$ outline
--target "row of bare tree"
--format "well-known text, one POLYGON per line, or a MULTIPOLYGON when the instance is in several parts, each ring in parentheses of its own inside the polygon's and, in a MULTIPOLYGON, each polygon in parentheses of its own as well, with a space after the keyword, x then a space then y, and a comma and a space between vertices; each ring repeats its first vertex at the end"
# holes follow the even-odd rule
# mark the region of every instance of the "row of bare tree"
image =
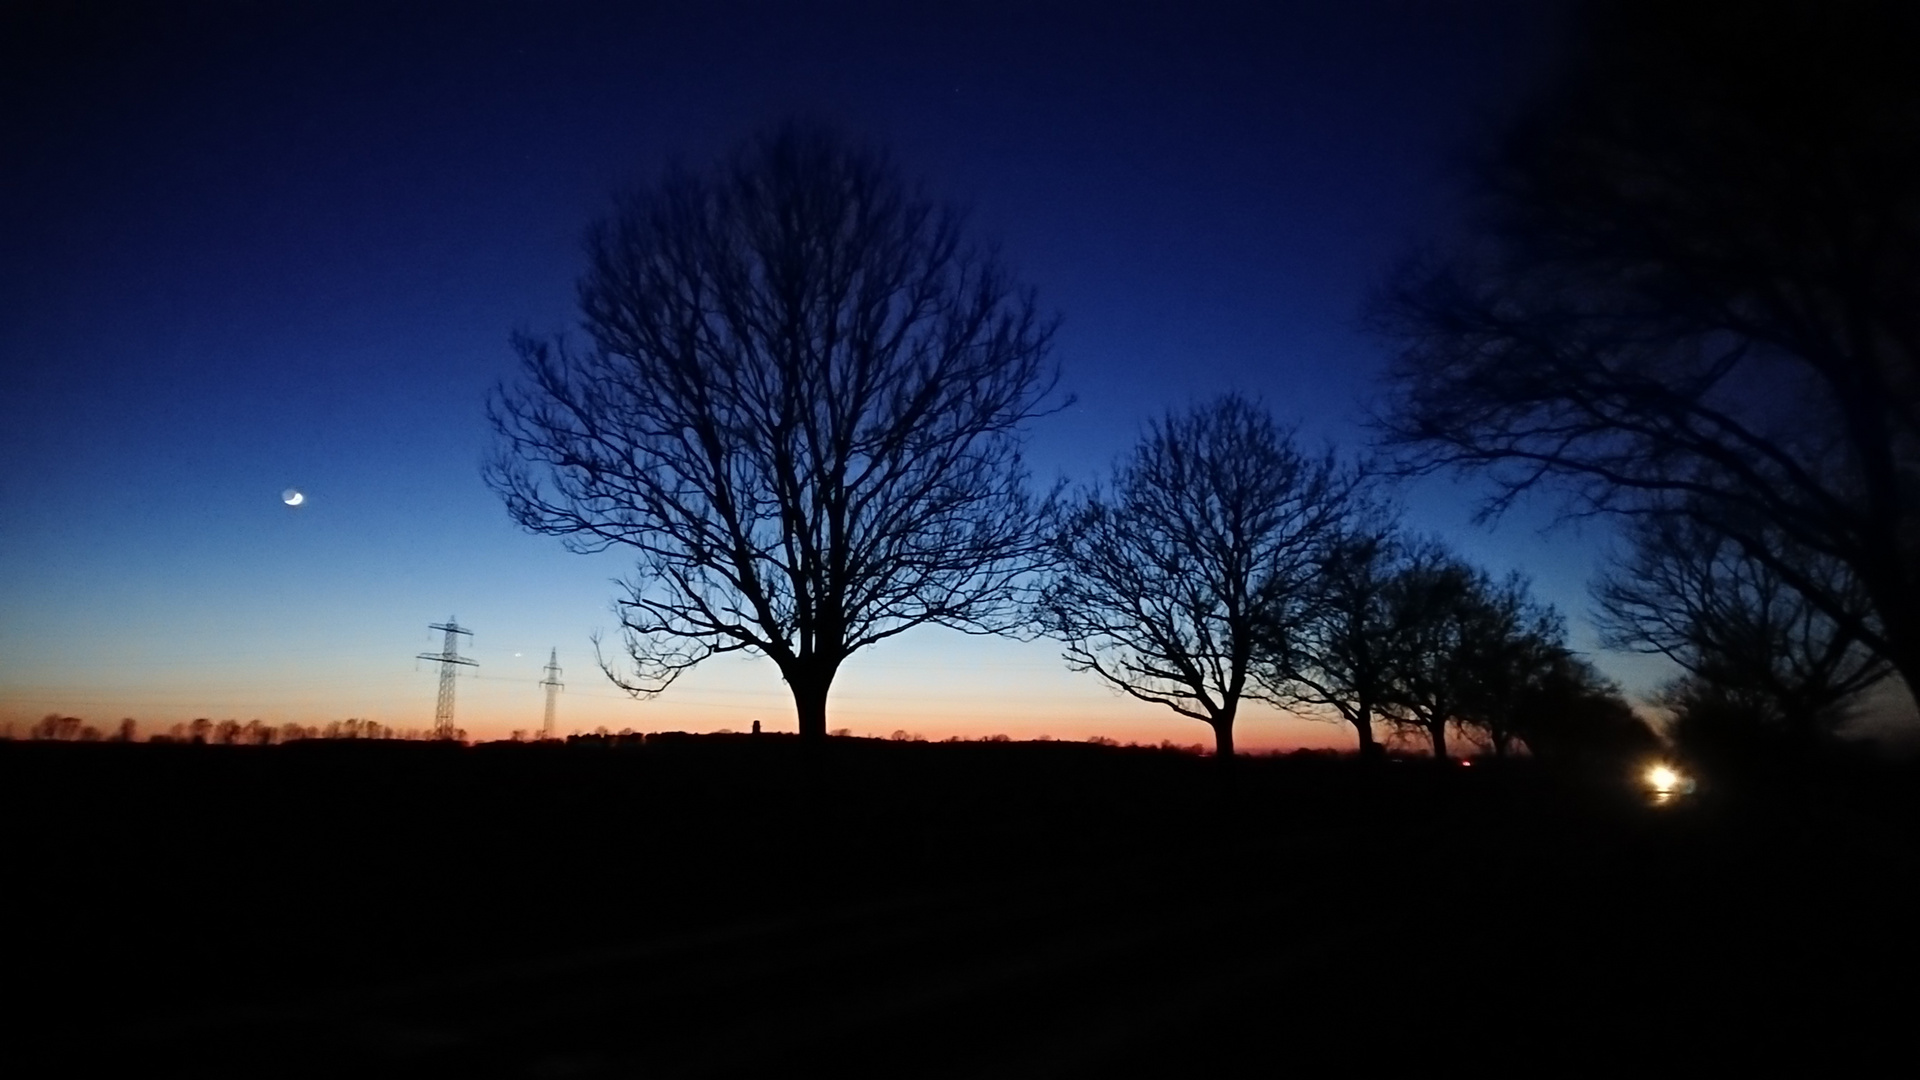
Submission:
POLYGON ((1430 540, 1410 535, 1395 522, 1372 477, 1327 453, 1310 455, 1268 413, 1242 398, 1231 396, 1155 423, 1106 488, 1084 494, 1050 525, 1055 559, 1045 571, 1036 618, 1041 631, 1064 642, 1068 662, 1133 696, 1210 724, 1219 754, 1231 754, 1242 703, 1251 698, 1309 715, 1341 717, 1355 729, 1363 755, 1377 755, 1376 724, 1418 733, 1445 759, 1449 730, 1473 732, 1502 757, 1519 741, 1537 752, 1619 742, 1641 728, 1613 686, 1568 648, 1562 617, 1532 599, 1523 577, 1497 579, 1430 540))
POLYGON ((1520 581, 1499 582, 1387 524, 1358 472, 1306 455, 1256 405, 1233 398, 1157 425, 1108 493, 1032 495, 1019 449, 1018 426, 1049 410, 1057 375, 1045 360, 1052 327, 985 248, 963 242, 957 214, 920 199, 879 152, 822 131, 788 127, 756 141, 711 176, 679 174, 628 199, 592 233, 580 295, 590 344, 518 339, 527 379, 493 400, 502 449, 488 476, 520 523, 586 552, 621 544, 638 554, 638 571, 618 606, 633 667, 607 674, 634 693, 657 693, 707 655, 747 649, 773 658, 793 692, 802 735, 827 734, 827 695, 841 664, 857 650, 929 622, 974 632, 1041 632, 1063 640, 1071 664, 1212 725, 1220 753, 1230 754, 1240 701, 1251 694, 1288 707, 1338 710, 1374 748, 1373 723, 1418 726, 1444 755, 1449 724, 1474 725, 1503 753, 1543 711, 1532 703, 1552 685, 1606 698, 1606 684, 1568 653, 1557 616, 1531 603, 1520 581))
MULTIPOLYGON (((113 741, 130 742, 137 738, 137 723, 131 719, 125 719, 111 735, 77 717, 49 713, 28 728, 27 738, 37 741, 66 741, 89 742, 113 741)), ((12 725, 8 724, 6 735, 12 738, 12 725)))
MULTIPOLYGON (((878 149, 791 125, 755 140, 708 173, 678 171, 628 196, 591 232, 579 294, 587 340, 516 338, 525 376, 490 402, 500 448, 486 475, 520 525, 589 552, 620 545, 638 558, 617 605, 631 666, 601 659, 611 679, 650 695, 711 654, 746 650, 772 658, 792 691, 803 737, 826 735, 828 689, 851 653, 919 625, 1058 635, 1072 664, 1213 725, 1224 753, 1242 699, 1335 710, 1371 745, 1374 722, 1420 729, 1442 753, 1449 724, 1468 724, 1498 748, 1551 743, 1545 718, 1579 715, 1595 731, 1624 720, 1607 684, 1568 651, 1558 615, 1385 519, 1364 476, 1301 450, 1250 403, 1232 400, 1160 421, 1104 492, 1033 494, 1019 446, 1023 425, 1060 407, 1048 354, 1054 325, 988 246, 967 240, 959 213, 925 198, 878 149)), ((1589 6, 1577 62, 1484 156, 1478 231, 1443 253, 1410 261, 1371 310, 1394 355, 1377 420, 1401 473, 1456 469, 1493 489, 1489 515, 1538 488, 1570 494, 1569 513, 1622 521, 1630 547, 1596 590, 1612 644, 1668 655, 1689 673, 1668 694, 1681 713, 1725 707, 1808 740, 1832 729, 1858 692, 1893 672, 1920 691, 1920 171, 1920 7, 1890 3, 1751 5, 1623 0, 1589 6)))

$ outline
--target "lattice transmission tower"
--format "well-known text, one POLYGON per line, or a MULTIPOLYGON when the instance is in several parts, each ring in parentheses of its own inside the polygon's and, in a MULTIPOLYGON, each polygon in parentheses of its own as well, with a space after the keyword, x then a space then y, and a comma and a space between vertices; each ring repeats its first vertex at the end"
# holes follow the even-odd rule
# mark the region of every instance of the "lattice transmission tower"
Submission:
POLYGON ((438 696, 432 738, 452 740, 457 736, 454 724, 455 675, 458 666, 477 666, 477 661, 459 656, 457 650, 457 635, 473 636, 471 631, 460 627, 451 617, 446 624, 431 624, 429 630, 445 632, 443 650, 440 654, 426 653, 418 654, 418 659, 436 662, 441 665, 438 696))
POLYGON ((556 692, 565 685, 559 681, 561 669, 557 663, 557 646, 550 653, 549 663, 545 668, 545 678, 539 685, 546 688, 543 738, 548 740, 555 739, 555 716, 556 692))

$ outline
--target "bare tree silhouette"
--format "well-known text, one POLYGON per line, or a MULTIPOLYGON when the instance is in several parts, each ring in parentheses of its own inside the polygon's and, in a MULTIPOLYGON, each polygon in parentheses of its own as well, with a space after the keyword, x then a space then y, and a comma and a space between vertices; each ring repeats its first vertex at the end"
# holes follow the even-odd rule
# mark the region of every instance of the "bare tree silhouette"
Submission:
POLYGON ((1434 542, 1409 539, 1377 508, 1366 523, 1341 536, 1322 557, 1304 615, 1288 624, 1261 628, 1255 668, 1263 696, 1286 708, 1329 707, 1356 729, 1363 758, 1381 752, 1372 727, 1377 722, 1424 737, 1436 758, 1446 759, 1448 725, 1483 731, 1497 755, 1505 756, 1518 732, 1530 689, 1564 651, 1564 627, 1556 612, 1531 600, 1526 580, 1516 575, 1497 582, 1434 542))
POLYGON ((1395 669, 1404 662, 1405 610, 1389 604, 1389 584, 1399 570, 1406 547, 1395 525, 1376 512, 1375 519, 1340 536, 1320 554, 1312 598, 1300 617, 1262 622, 1257 628, 1254 671, 1262 697, 1290 710, 1330 708, 1355 729, 1362 758, 1377 758, 1384 748, 1375 738, 1374 723, 1386 720, 1393 701, 1395 669))
POLYGON ((1210 724, 1221 757, 1234 754, 1234 723, 1251 674, 1257 627, 1288 624, 1306 609, 1320 555, 1353 513, 1359 478, 1331 455, 1311 457, 1262 408, 1230 395, 1207 406, 1158 420, 1115 475, 1111 490, 1088 493, 1064 518, 1056 539, 1057 567, 1036 609, 1041 628, 1064 643, 1066 661, 1076 670, 1092 671, 1125 693, 1210 724))
POLYGON ((1748 5, 1730 0, 1680 5, 1634 0, 1596 6, 1584 59, 1557 93, 1513 127, 1487 164, 1480 246, 1410 265, 1375 309, 1381 328, 1399 343, 1383 423, 1415 469, 1459 467, 1498 484, 1489 512, 1550 481, 1573 493, 1576 513, 1681 513, 1732 544, 1900 673, 1920 695, 1920 304, 1920 64, 1920 6, 1890 3, 1748 5), (1845 571, 1841 581, 1814 575, 1774 541, 1845 571))
POLYGON ((1427 738, 1434 758, 1447 759, 1447 725, 1462 718, 1477 701, 1493 653, 1499 645, 1483 599, 1487 584, 1484 575, 1435 543, 1415 546, 1397 574, 1386 584, 1387 604, 1399 629, 1397 662, 1393 663, 1388 720, 1395 727, 1416 729, 1427 738))
POLYGON ((1842 719, 1841 705, 1888 675, 1890 665, 1862 645, 1850 628, 1870 617, 1870 604, 1858 580, 1831 558, 1793 551, 1782 541, 1775 541, 1775 559, 1793 561, 1802 580, 1816 581, 1825 595, 1845 605, 1857 617, 1836 619, 1791 587, 1768 563, 1747 555, 1735 542, 1687 517, 1661 516, 1639 520, 1631 532, 1632 552, 1616 560, 1595 586, 1596 613, 1605 641, 1610 647, 1660 654, 1681 665, 1693 679, 1667 692, 1674 700, 1705 701, 1694 681, 1720 687, 1722 699, 1743 701, 1738 713, 1759 722, 1779 726, 1790 742, 1805 748, 1842 719))
POLYGON ((635 695, 657 693, 706 656, 744 649, 771 657, 790 686, 803 737, 825 736, 827 693, 840 666, 854 651, 924 623, 992 633, 1018 625, 1017 586, 1043 550, 1017 439, 1022 423, 1042 413, 1058 378, 1045 361, 1052 329, 988 248, 965 242, 960 215, 911 189, 883 154, 828 133, 791 125, 754 140, 708 176, 677 172, 628 198, 592 231, 579 294, 589 345, 517 337, 525 381, 496 393, 489 410, 501 446, 486 475, 520 525, 588 553, 619 545, 636 553, 639 565, 617 604, 633 669, 622 674, 603 658, 608 677, 635 695))

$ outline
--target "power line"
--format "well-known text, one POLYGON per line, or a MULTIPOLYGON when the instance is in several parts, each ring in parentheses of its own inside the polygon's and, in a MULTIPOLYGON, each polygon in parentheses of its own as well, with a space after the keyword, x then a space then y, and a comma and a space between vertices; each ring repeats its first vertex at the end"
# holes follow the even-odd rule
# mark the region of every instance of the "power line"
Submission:
POLYGON ((432 737, 439 739, 454 739, 456 730, 453 725, 454 705, 454 682, 457 665, 478 667, 476 661, 460 657, 457 652, 457 635, 472 636, 472 631, 462 628, 451 618, 444 624, 431 624, 429 629, 445 632, 443 650, 441 654, 421 653, 416 658, 441 664, 438 696, 432 737))
POLYGON ((557 663, 557 646, 550 651, 549 662, 545 669, 545 678, 539 685, 546 688, 543 738, 551 740, 555 737, 555 710, 556 692, 565 685, 559 681, 561 670, 557 663))

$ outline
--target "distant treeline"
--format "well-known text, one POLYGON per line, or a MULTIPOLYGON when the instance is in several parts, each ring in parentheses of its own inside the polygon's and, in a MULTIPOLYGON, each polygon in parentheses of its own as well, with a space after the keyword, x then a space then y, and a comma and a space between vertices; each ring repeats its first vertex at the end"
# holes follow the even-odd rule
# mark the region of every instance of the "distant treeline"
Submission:
MULTIPOLYGON (((243 723, 232 719, 217 722, 204 718, 170 725, 164 732, 153 732, 142 737, 138 720, 124 717, 110 733, 77 717, 48 714, 29 728, 25 737, 35 741, 188 743, 230 745, 270 745, 317 739, 427 740, 433 737, 429 730, 413 728, 401 729, 369 720, 353 718, 320 725, 269 724, 257 719, 243 723)), ((0 738, 17 738, 11 724, 0 730, 0 738)), ((455 738, 465 742, 467 733, 459 729, 455 738)))
MULTIPOLYGON (((368 720, 348 719, 320 725, 268 724, 258 719, 246 722, 202 719, 170 725, 166 731, 142 735, 137 719, 125 718, 109 732, 78 717, 49 714, 28 728, 24 738, 33 741, 90 742, 269 746, 319 740, 436 741, 429 729, 395 727, 368 720)), ((635 746, 681 742, 698 739, 764 738, 778 740, 794 738, 788 733, 740 732, 724 728, 708 734, 674 731, 643 733, 627 727, 616 731, 601 725, 590 732, 574 732, 562 738, 544 739, 523 730, 514 730, 503 740, 474 740, 470 742, 597 746, 635 746)), ((1100 734, 1081 740, 1057 740, 1045 734, 1030 740, 1016 740, 1002 732, 973 737, 949 736, 939 743, 1081 742, 1094 746, 1202 756, 1208 751, 1202 743, 1120 741, 1100 734)), ((831 734, 845 739, 866 738, 875 741, 929 743, 927 736, 900 728, 887 736, 855 736, 851 729, 839 728, 831 734)), ((0 730, 0 739, 13 740, 21 737, 10 723, 0 730)), ((447 743, 470 744, 468 733, 460 728, 447 743)), ((1288 751, 1288 753, 1328 754, 1332 751, 1288 751)))

